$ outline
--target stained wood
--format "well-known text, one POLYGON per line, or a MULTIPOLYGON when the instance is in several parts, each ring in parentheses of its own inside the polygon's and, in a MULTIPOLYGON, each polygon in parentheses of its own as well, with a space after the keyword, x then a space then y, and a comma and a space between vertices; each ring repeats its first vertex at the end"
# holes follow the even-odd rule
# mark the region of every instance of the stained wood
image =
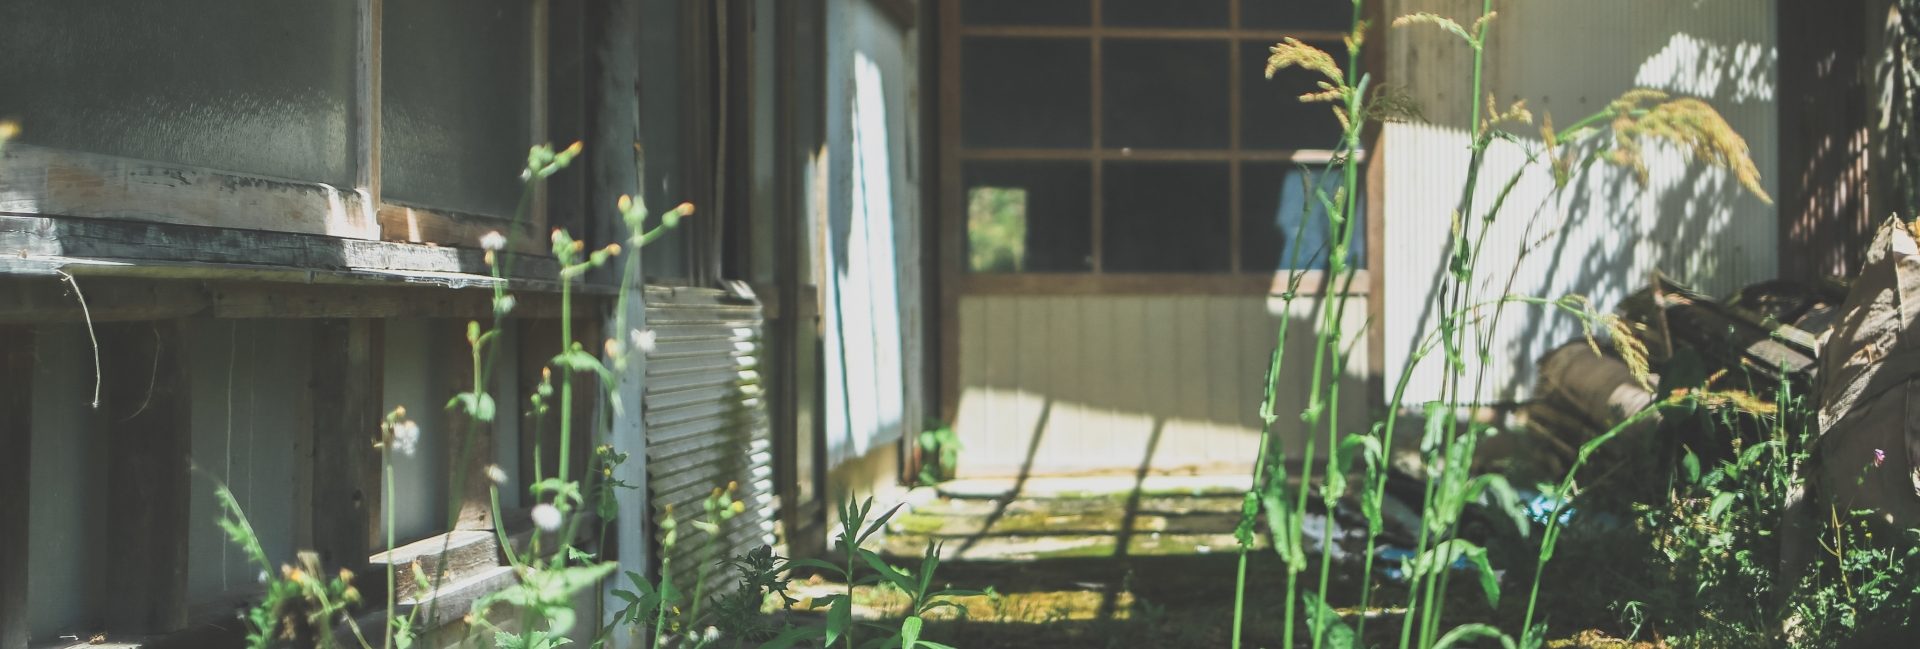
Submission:
POLYGON ((376 234, 362 195, 319 183, 273 179, 149 161, 10 143, 0 161, 0 213, 49 215, 265 230, 368 239, 376 234))
MULTIPOLYGON (((451 530, 493 530, 489 479, 485 473, 494 456, 494 434, 492 422, 478 422, 456 407, 447 411, 446 426, 450 434, 445 447, 449 481, 459 476, 460 483, 451 491, 448 508, 451 530)), ((475 383, 472 365, 472 347, 466 339, 464 328, 469 320, 452 320, 459 332, 447 327, 437 332, 433 339, 444 348, 434 357, 441 360, 440 370, 447 373, 449 388, 457 393, 471 391, 475 383)), ((503 413, 510 413, 516 404, 502 403, 496 398, 496 417, 503 413)))
MULTIPOLYGON (((1254 296, 1281 293, 1287 289, 1289 278, 1284 274, 1137 274, 1067 273, 1051 274, 1031 273, 1027 274, 965 274, 960 277, 959 292, 970 295, 1180 295, 1202 294, 1254 296)), ((1307 271, 1295 292, 1302 295, 1317 295, 1326 290, 1324 272, 1307 271)), ((1370 289, 1367 271, 1361 270, 1347 291, 1360 295, 1370 289)))
POLYGON ((104 409, 109 452, 105 475, 110 492, 107 517, 111 531, 107 560, 114 584, 107 597, 107 624, 112 631, 128 634, 155 634, 181 630, 187 622, 186 602, 190 481, 190 396, 184 358, 183 321, 102 324, 97 329, 103 383, 100 406, 104 409))
MULTIPOLYGON (((323 285, 288 285, 279 283, 170 280, 79 275, 76 280, 82 290, 77 295, 70 284, 56 277, 0 277, 0 323, 110 322, 209 316, 219 318, 454 318, 491 319, 493 290, 482 287, 453 290, 425 287, 323 285)), ((515 292, 514 317, 550 317, 558 315, 561 301, 555 294, 515 292)), ((577 318, 594 314, 603 297, 575 296, 574 311, 577 318)))
MULTIPOLYGON (((394 203, 382 203, 376 211, 382 240, 395 242, 428 243, 444 246, 476 247, 483 236, 491 232, 498 232, 507 236, 507 250, 521 254, 550 255, 550 241, 547 233, 540 230, 534 221, 515 221, 504 216, 477 215, 448 210, 394 203)), ((536 199, 531 205, 541 205, 536 199)))
MULTIPOLYGON (((372 574, 365 574, 380 505, 379 455, 373 445, 379 434, 381 398, 381 323, 368 319, 328 319, 315 324, 309 392, 314 403, 312 535, 314 546, 325 566, 351 569, 362 576, 363 585, 371 585, 372 574)), ((362 594, 371 594, 379 589, 365 587, 362 594)))
POLYGON ((28 583, 31 487, 32 433, 32 380, 34 369, 34 330, 27 325, 0 326, 0 447, 6 450, 0 454, 0 649, 25 649, 28 640, 29 608, 28 583))

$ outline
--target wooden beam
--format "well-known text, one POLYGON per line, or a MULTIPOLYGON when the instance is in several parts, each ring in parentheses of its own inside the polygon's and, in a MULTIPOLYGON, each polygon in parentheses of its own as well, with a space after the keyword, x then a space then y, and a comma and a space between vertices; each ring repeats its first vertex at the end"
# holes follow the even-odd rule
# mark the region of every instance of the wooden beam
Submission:
MULTIPOLYGON (((484 287, 462 289, 404 286, 300 285, 254 281, 228 282, 80 276, 81 293, 76 293, 70 284, 55 277, 0 277, 0 324, 31 324, 61 322, 108 322, 209 316, 219 318, 444 318, 491 319, 493 291, 484 287)), ((516 293, 512 317, 557 317, 560 307, 559 296, 548 293, 516 293)), ((594 315, 604 296, 578 294, 573 300, 576 318, 594 315)))
MULTIPOLYGON (((449 498, 448 509, 451 530, 493 530, 493 523, 489 485, 486 469, 493 459, 493 426, 491 422, 474 421, 461 410, 455 409, 448 412, 446 430, 451 432, 446 445, 448 476, 450 482, 460 475, 459 481, 449 498)), ((475 381, 472 365, 472 348, 465 335, 465 325, 472 320, 456 321, 460 332, 439 328, 433 340, 443 347, 435 357, 442 360, 440 368, 450 377, 449 385, 456 393, 472 391, 475 381)), ((496 414, 512 412, 518 405, 496 401, 496 414)))
MULTIPOLYGON (((381 231, 381 239, 385 241, 464 247, 477 246, 480 240, 490 232, 499 232, 507 237, 507 250, 526 255, 545 256, 550 254, 550 240, 534 221, 514 221, 507 216, 473 214, 401 203, 384 202, 378 207, 377 216, 381 231)), ((541 204, 536 201, 530 205, 537 207, 541 204)))
POLYGON ((109 451, 106 466, 111 500, 105 513, 112 533, 106 559, 114 584, 107 601, 107 622, 113 632, 127 634, 162 634, 184 629, 187 621, 188 529, 189 524, 191 395, 184 357, 183 320, 104 324, 97 328, 104 381, 101 397, 109 451))
MULTIPOLYGON (((379 458, 372 444, 378 435, 381 403, 381 323, 367 319, 338 319, 318 322, 313 333, 311 376, 308 393, 314 402, 312 474, 314 499, 311 526, 314 547, 324 565, 363 573, 371 553, 372 521, 380 502, 379 458)), ((363 581, 362 593, 372 593, 371 581, 363 581)))
POLYGON ((0 157, 0 213, 29 215, 50 215, 276 231, 368 239, 376 235, 363 195, 320 183, 276 179, 10 142, 0 157))
POLYGON ((0 649, 23 649, 27 648, 29 617, 28 577, 30 531, 32 410, 34 359, 32 326, 0 326, 0 450, 0 514, 0 649))
MULTIPOLYGON (((1066 273, 1054 274, 1029 273, 1025 274, 961 274, 956 289, 960 295, 1122 295, 1180 294, 1241 295, 1278 295, 1286 289, 1289 278, 1284 274, 1166 274, 1066 273)), ((1317 295, 1326 291, 1324 271, 1307 271, 1296 291, 1300 295, 1317 295)), ((1354 295, 1365 294, 1372 287, 1369 270, 1358 270, 1350 291, 1354 295)))

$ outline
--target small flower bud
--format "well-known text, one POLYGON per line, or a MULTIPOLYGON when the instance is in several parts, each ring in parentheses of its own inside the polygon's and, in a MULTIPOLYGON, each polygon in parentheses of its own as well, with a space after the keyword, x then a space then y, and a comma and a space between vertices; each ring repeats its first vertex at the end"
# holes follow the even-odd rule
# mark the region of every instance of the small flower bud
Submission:
POLYGON ((489 465, 486 470, 489 480, 498 485, 505 485, 508 480, 508 475, 499 465, 489 465))
POLYGON ((683 202, 676 207, 675 211, 684 216, 694 214, 695 210, 695 206, 690 202, 683 202))
POLYGON ((619 210, 624 213, 630 211, 633 205, 633 199, 628 195, 623 194, 619 198, 616 205, 619 210))
POLYGON ((498 231, 490 231, 482 236, 480 240, 481 247, 490 251, 496 251, 504 249, 506 242, 506 237, 498 231))

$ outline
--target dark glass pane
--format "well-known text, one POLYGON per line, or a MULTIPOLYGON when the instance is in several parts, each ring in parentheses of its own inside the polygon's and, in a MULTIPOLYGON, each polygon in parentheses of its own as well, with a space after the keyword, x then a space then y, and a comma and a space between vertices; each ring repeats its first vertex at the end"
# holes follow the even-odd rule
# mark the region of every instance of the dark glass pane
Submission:
POLYGON ((1035 25, 1058 26, 1085 26, 1091 23, 1090 6, 1088 0, 944 0, 949 1, 962 1, 961 15, 963 23, 971 25, 1035 25))
POLYGON ((963 172, 968 225, 968 268, 975 272, 1084 272, 1091 269, 1091 162, 973 162, 965 164, 963 172))
POLYGON ((1229 0, 1105 0, 1102 6, 1102 23, 1109 26, 1136 27, 1203 27, 1224 28, 1229 26, 1229 0))
MULTIPOLYGON (((1287 162, 1245 163, 1242 173, 1243 193, 1242 250, 1243 270, 1258 273, 1302 268, 1325 269, 1332 245, 1330 224, 1325 208, 1317 197, 1322 191, 1330 198, 1338 192, 1344 180, 1340 167, 1303 166, 1287 162)), ((1356 196, 1350 259, 1354 268, 1366 268, 1365 192, 1363 185, 1356 196)))
POLYGON ((20 121, 23 143, 283 178, 347 185, 351 182, 349 123, 353 53, 353 3, 321 1, 195 0, 176 2, 77 2, 70 0, 11 0, 0 5, 0 114, 20 121))
POLYGON ((962 145, 977 148, 1075 148, 1091 146, 1090 107, 1091 60, 1090 43, 1084 40, 1025 38, 981 38, 966 38, 962 46, 962 145))
POLYGON ((1103 271, 1112 272, 1209 272, 1230 270, 1229 191, 1230 181, 1227 163, 1142 162, 1108 163, 1104 172, 1103 271))
POLYGON ((1248 29, 1301 30, 1327 30, 1344 32, 1350 29, 1354 4, 1346 0, 1242 0, 1241 26, 1248 29))
POLYGON ((522 190, 518 179, 530 142, 528 109, 531 5, 523 0, 409 0, 386 4, 383 25, 382 165, 385 197, 424 206, 495 216, 512 216, 522 190))
MULTIPOLYGON (((1272 44, 1261 41, 1246 41, 1241 44, 1242 68, 1242 146, 1251 149, 1333 149, 1339 145, 1342 130, 1329 102, 1303 103, 1298 99, 1301 95, 1322 90, 1316 83, 1327 79, 1319 74, 1292 67, 1278 71, 1270 81, 1263 76, 1272 44)), ((1329 52, 1342 67, 1346 67, 1345 47, 1337 43, 1312 43, 1329 52)))
POLYGON ((1104 147, 1177 148, 1227 148, 1229 140, 1229 48, 1225 42, 1166 40, 1110 39, 1105 42, 1103 57, 1103 143, 1104 147))

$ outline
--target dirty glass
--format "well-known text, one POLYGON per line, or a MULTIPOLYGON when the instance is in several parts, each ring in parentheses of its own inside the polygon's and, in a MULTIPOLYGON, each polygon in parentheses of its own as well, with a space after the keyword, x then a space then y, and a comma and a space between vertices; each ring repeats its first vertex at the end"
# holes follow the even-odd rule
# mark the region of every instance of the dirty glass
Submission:
POLYGON ((1112 272, 1225 272, 1231 268, 1229 220, 1229 169, 1227 163, 1161 162, 1117 162, 1105 165, 1103 183, 1104 220, 1102 238, 1103 271, 1112 272))
POLYGON ((968 37, 962 43, 961 97, 962 144, 974 148, 1083 148, 1091 145, 1090 106, 1091 43, 1078 39, 968 37))
POLYGON ((1229 141, 1229 47, 1223 41, 1108 39, 1103 46, 1103 146, 1110 148, 1130 147, 1195 149, 1228 147, 1229 141))
POLYGON ((1273 30, 1326 30, 1344 32, 1349 29, 1353 8, 1352 4, 1345 2, 1294 0, 1242 0, 1241 19, 1243 28, 1273 30))
POLYGON ((1089 162, 996 162, 981 161, 964 164, 963 174, 968 230, 968 268, 975 272, 1084 272, 1091 269, 1091 167, 1089 162))
POLYGON ((104 2, 97 0, 8 0, 0 6, 0 112, 22 123, 21 141, 51 147, 282 178, 346 185, 351 179, 349 128, 353 54, 353 4, 318 0, 196 0, 177 2, 104 2))
POLYGON ((514 213, 520 195, 519 172, 524 165, 529 144, 530 3, 523 0, 408 0, 386 3, 383 22, 382 159, 385 198, 426 207, 503 217, 514 213))
POLYGON ((962 23, 970 25, 996 25, 1086 26, 1090 24, 1091 14, 1089 0, 964 0, 961 10, 962 23))
MULTIPOLYGON (((1325 269, 1332 242, 1327 213, 1317 196, 1322 193, 1332 198, 1344 181, 1341 168, 1319 165, 1299 165, 1289 162, 1246 163, 1243 168, 1242 262, 1247 272, 1269 272, 1296 269, 1325 269)), ((1351 264, 1358 269, 1366 267, 1366 230, 1363 218, 1354 225, 1351 264)), ((1356 195, 1355 215, 1365 215, 1365 193, 1363 184, 1356 195)))
MULTIPOLYGON (((1302 94, 1321 91, 1316 82, 1325 78, 1297 67, 1279 70, 1271 81, 1263 77, 1271 43, 1250 40, 1242 42, 1240 49, 1242 76, 1242 121, 1241 146, 1250 149, 1333 149, 1338 145, 1342 130, 1328 103, 1304 103, 1298 100, 1302 94)), ((1315 42, 1311 44, 1330 53, 1343 68, 1347 65, 1344 45, 1339 43, 1315 42)))
POLYGON ((1104 0, 1102 7, 1102 21, 1105 26, 1125 27, 1224 28, 1229 26, 1229 0, 1183 0, 1179 2, 1169 2, 1165 0, 1104 0))

